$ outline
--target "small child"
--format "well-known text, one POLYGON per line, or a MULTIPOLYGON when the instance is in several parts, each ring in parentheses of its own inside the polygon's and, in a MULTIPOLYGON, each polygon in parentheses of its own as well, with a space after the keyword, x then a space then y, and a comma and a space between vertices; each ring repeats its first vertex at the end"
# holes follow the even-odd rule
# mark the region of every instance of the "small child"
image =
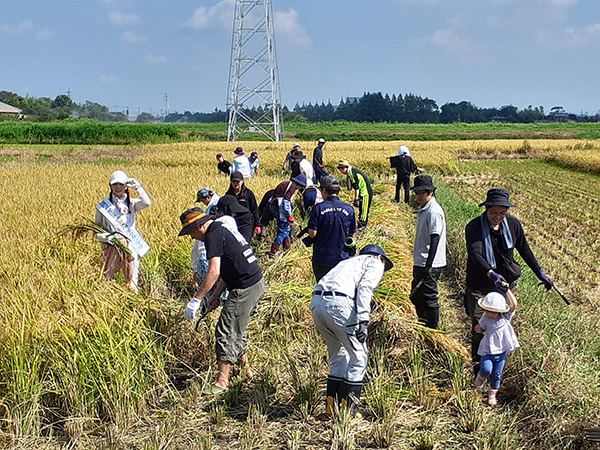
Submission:
POLYGON ((488 393, 488 405, 497 405, 496 395, 501 383, 501 377, 508 353, 517 349, 519 345, 515 332, 511 324, 517 305, 517 300, 511 290, 507 290, 506 295, 508 302, 507 306, 504 295, 495 291, 489 293, 477 303, 485 311, 475 328, 476 333, 484 333, 484 337, 480 343, 477 354, 481 356, 481 363, 480 370, 475 380, 475 386, 481 389, 491 374, 490 389, 488 393))

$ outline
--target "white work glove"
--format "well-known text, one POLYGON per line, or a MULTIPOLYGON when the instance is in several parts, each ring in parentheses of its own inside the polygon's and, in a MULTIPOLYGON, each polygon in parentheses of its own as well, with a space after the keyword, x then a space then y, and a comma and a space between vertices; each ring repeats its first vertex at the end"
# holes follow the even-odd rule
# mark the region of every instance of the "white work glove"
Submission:
POLYGON ((185 319, 190 320, 190 321, 195 319, 198 311, 199 309, 204 308, 204 302, 195 298, 192 298, 188 303, 187 305, 184 313, 185 319))
POLYGON ((128 178, 126 182, 126 184, 127 186, 136 190, 138 190, 141 188, 141 184, 140 183, 137 179, 133 178, 128 178))
POLYGON ((114 233, 97 233, 96 235, 97 239, 101 241, 103 243, 111 244, 114 237, 114 233))

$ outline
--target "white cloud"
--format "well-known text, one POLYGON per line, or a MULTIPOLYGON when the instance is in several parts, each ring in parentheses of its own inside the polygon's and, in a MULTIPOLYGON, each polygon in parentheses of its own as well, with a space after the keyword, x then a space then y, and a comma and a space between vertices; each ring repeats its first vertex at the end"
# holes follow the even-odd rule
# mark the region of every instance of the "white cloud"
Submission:
POLYGON ((166 56, 162 55, 147 55, 143 58, 146 63, 155 65, 160 64, 164 64, 168 62, 168 60, 166 56))
POLYGON ((292 9, 288 9, 287 11, 275 11, 273 20, 275 28, 275 34, 278 42, 284 41, 298 47, 311 47, 311 40, 305 28, 298 22, 298 12, 292 9))
POLYGON ((109 13, 108 18, 110 24, 118 26, 137 24, 141 19, 139 15, 130 13, 125 13, 118 11, 114 11, 109 13))
POLYGON ((132 31, 126 31, 122 34, 120 39, 124 42, 131 43, 137 43, 146 42, 147 38, 132 31))
POLYGON ((98 78, 101 84, 114 84, 118 81, 118 77, 112 74, 100 74, 98 78))
POLYGON ((443 28, 435 31, 426 41, 427 44, 439 49, 448 55, 457 58, 463 62, 470 63, 481 64, 487 60, 486 47, 479 43, 460 37, 455 30, 448 28, 443 28))
POLYGON ((211 7, 200 7, 195 10, 192 16, 185 22, 184 26, 193 29, 205 29, 216 26, 230 30, 233 17, 233 11, 234 5, 232 0, 223 0, 211 7))
POLYGON ((39 30, 36 29, 32 20, 27 20, 15 26, 9 25, 4 25, 0 26, 0 33, 8 35, 11 35, 27 37, 31 37, 35 39, 44 41, 51 39, 55 34, 49 30, 45 29, 39 30))
POLYGON ((554 48, 570 49, 586 47, 597 43, 600 38, 600 23, 593 24, 581 27, 565 27, 561 29, 556 29, 538 28, 536 31, 536 38, 538 43, 543 46, 554 48))

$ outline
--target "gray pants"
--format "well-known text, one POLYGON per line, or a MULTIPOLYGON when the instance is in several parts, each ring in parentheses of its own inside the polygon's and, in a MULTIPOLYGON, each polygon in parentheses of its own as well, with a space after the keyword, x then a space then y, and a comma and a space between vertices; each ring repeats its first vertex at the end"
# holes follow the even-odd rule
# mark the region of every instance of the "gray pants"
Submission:
POLYGON ((368 359, 367 343, 360 343, 355 335, 358 326, 355 310, 354 300, 347 297, 314 295, 312 299, 311 308, 314 322, 318 331, 326 342, 330 363, 329 376, 351 382, 362 382, 366 371, 368 359))
POLYGON ((222 309, 215 331, 217 360, 232 363, 238 362, 236 361, 247 352, 247 346, 248 338, 247 329, 251 314, 256 306, 265 289, 264 277, 261 280, 248 288, 231 290, 227 299, 224 303, 222 309))

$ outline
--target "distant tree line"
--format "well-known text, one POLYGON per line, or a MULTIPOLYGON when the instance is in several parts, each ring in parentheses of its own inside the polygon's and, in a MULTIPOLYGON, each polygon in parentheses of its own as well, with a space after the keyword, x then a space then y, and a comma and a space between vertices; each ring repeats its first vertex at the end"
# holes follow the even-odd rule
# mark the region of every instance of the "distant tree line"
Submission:
MULTIPOLYGON (((342 120, 351 122, 422 123, 477 123, 494 121, 516 123, 531 123, 544 119, 561 120, 598 121, 598 116, 577 117, 572 114, 561 113, 560 118, 554 114, 555 106, 547 116, 542 106, 530 106, 521 110, 514 106, 509 105, 498 108, 480 108, 467 101, 456 103, 447 103, 439 107, 435 100, 413 94, 395 95, 366 92, 363 96, 343 99, 335 107, 330 101, 320 103, 296 104, 291 112, 286 106, 282 107, 282 121, 319 122, 342 120)), ((60 120, 68 118, 85 118, 108 122, 124 122, 129 120, 125 114, 110 112, 107 107, 87 100, 84 104, 76 104, 66 95, 58 95, 54 100, 44 97, 22 97, 9 91, 0 91, 0 101, 21 109, 27 115, 29 120, 47 121, 60 120)), ((216 108, 212 113, 189 112, 168 114, 162 121, 173 123, 205 123, 228 122, 227 112, 216 108)), ((254 107, 243 111, 254 120, 260 118, 265 112, 262 107, 254 107)), ((144 112, 137 117, 136 122, 147 123, 157 121, 157 117, 144 112)))

